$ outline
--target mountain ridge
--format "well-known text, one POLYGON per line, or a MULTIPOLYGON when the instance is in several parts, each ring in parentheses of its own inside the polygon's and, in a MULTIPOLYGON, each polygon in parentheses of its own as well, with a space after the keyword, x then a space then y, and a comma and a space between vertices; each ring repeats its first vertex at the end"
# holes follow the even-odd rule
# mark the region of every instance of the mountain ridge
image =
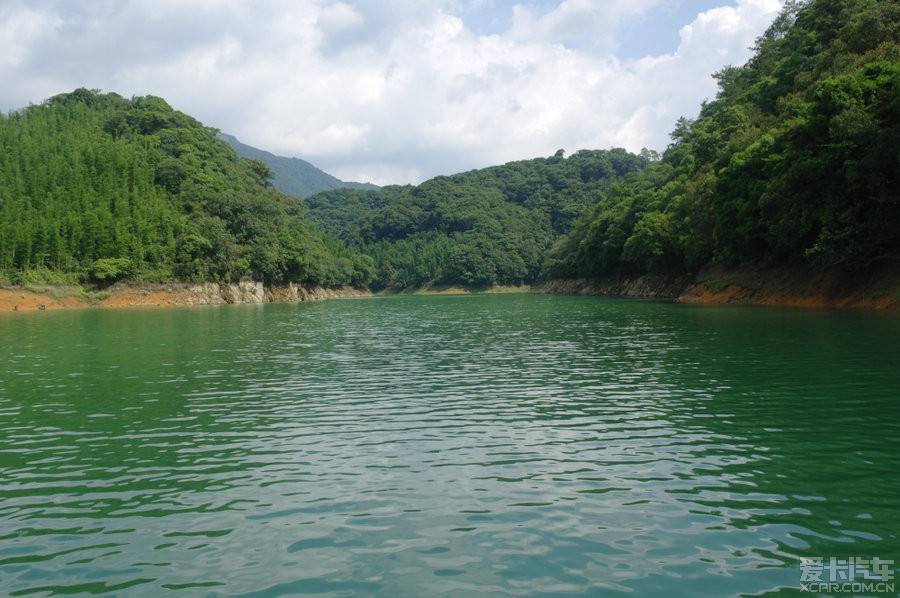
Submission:
POLYGON ((275 176, 272 180, 272 184, 279 192, 302 199, 320 192, 343 188, 370 190, 378 190, 378 186, 370 183, 348 182, 339 179, 303 159, 282 156, 245 144, 232 135, 220 132, 217 136, 229 144, 239 156, 252 159, 258 160, 266 164, 275 176))

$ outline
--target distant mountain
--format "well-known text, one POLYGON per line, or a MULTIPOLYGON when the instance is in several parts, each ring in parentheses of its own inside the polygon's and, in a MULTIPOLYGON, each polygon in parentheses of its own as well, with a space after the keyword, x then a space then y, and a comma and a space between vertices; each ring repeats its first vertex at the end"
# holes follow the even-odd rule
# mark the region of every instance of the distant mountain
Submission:
POLYGON ((341 188, 347 188, 369 190, 376 190, 380 187, 369 183, 345 182, 325 172, 308 162, 301 159, 278 156, 271 153, 242 143, 233 136, 221 133, 218 136, 229 143, 239 156, 258 160, 266 164, 275 175, 273 186, 279 191, 302 199, 320 192, 341 188))

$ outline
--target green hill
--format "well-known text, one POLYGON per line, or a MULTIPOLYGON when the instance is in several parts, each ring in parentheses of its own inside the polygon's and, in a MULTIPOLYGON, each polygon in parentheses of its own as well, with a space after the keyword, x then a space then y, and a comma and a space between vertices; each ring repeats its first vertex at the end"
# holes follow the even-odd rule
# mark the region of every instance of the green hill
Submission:
POLYGON ((0 117, 0 282, 48 281, 189 280, 225 282, 248 278, 270 282, 289 281, 325 285, 366 283, 369 260, 328 239, 305 218, 301 202, 276 192, 268 183, 272 173, 263 162, 241 158, 209 128, 152 96, 125 99, 116 94, 79 89, 0 117))
POLYGON ((272 184, 280 192, 300 198, 305 198, 319 192, 340 188, 348 188, 372 190, 379 188, 375 185, 367 183, 348 182, 342 181, 316 167, 310 163, 301 159, 278 156, 271 153, 242 143, 232 136, 220 133, 219 137, 229 143, 239 156, 257 160, 265 163, 274 174, 272 184))
POLYGON ((726 67, 716 74, 720 89, 716 99, 704 104, 696 120, 680 119, 661 161, 647 152, 639 157, 620 150, 579 152, 566 159, 561 154, 435 179, 414 187, 387 187, 378 192, 332 191, 307 198, 310 217, 327 231, 375 260, 375 288, 403 288, 447 284, 485 285, 530 283, 545 278, 603 278, 659 273, 682 275, 695 273, 705 266, 771 268, 797 267, 807 272, 842 270, 855 273, 900 258, 900 50, 900 4, 885 0, 817 0, 789 3, 756 45, 754 57, 743 67, 726 67))
POLYGON ((638 156, 619 149, 604 151, 580 151, 565 159, 561 150, 551 157, 513 162, 504 165, 433 179, 416 186, 390 186, 377 191, 334 190, 305 199, 310 215, 325 231, 374 259, 376 272, 372 287, 398 290, 432 285, 459 285, 478 286, 527 284, 540 280, 547 251, 571 227, 574 220, 597 201, 607 188, 626 174, 641 170, 651 162, 648 156, 638 156))
POLYGON ((743 67, 726 67, 715 75, 720 87, 716 99, 704 104, 696 120, 680 119, 662 161, 612 187, 582 219, 553 254, 547 271, 556 278, 597 278, 658 272, 692 272, 709 263, 725 266, 753 264, 763 267, 801 266, 805 268, 859 271, 900 257, 900 4, 893 0, 818 0, 789 3, 756 45, 754 57, 743 67))

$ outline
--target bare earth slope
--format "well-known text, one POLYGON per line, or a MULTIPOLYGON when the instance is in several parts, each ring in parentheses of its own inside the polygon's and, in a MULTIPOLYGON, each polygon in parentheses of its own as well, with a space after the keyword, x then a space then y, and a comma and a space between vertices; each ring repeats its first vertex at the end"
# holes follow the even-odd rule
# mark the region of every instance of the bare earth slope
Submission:
POLYGON ((707 268, 695 276, 644 275, 639 277, 598 280, 552 280, 543 291, 548 293, 667 298, 686 303, 709 304, 732 304, 830 308, 859 308, 900 311, 900 263, 886 263, 863 273, 849 273, 835 270, 816 272, 801 268, 786 268, 772 269, 748 267, 738 268, 707 268))

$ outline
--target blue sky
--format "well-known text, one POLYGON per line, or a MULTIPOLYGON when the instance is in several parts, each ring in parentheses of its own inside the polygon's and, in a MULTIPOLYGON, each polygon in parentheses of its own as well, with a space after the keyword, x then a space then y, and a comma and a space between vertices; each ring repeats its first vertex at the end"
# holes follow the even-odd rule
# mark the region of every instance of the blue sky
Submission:
POLYGON ((723 2, 715 0, 672 0, 665 3, 657 10, 649 11, 624 26, 620 34, 620 47, 617 55, 623 58, 638 58, 648 55, 670 54, 676 51, 679 43, 679 31, 681 27, 692 22, 699 13, 723 6, 723 2))
POLYGON ((0 0, 0 111, 14 110, 81 86, 120 94, 161 96, 178 109, 249 144, 280 154, 304 158, 340 178, 380 183, 416 183, 434 176, 577 149, 665 149, 677 118, 695 116, 702 101, 714 97, 717 88, 710 75, 726 65, 742 65, 750 56, 749 48, 784 4, 781 0, 116 0, 0 0))
MULTIPOLYGON (((691 23, 699 13, 728 4, 720 0, 669 0, 660 4, 656 9, 637 14, 632 20, 627 21, 619 32, 616 55, 623 59, 639 58, 648 55, 657 55, 671 53, 677 49, 679 41, 679 30, 681 26, 691 23)), ((461 14, 469 27, 475 32, 483 35, 500 34, 509 29, 512 23, 512 13, 515 3, 502 0, 486 0, 482 2, 474 2, 462 7, 461 14)), ((559 6, 559 0, 532 0, 518 3, 529 6, 542 13, 548 13, 559 6)))

